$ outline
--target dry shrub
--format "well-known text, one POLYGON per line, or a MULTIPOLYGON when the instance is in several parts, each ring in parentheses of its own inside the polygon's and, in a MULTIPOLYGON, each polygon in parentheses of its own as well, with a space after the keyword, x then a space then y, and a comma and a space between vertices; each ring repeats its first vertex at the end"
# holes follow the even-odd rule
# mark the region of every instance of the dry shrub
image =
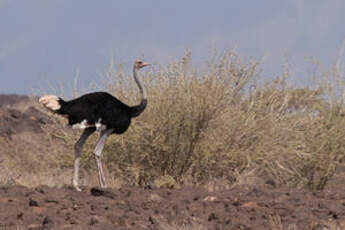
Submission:
MULTIPOLYGON (((110 178, 134 184, 145 185, 149 183, 176 185, 187 183, 201 183, 206 181, 220 179, 230 184, 246 182, 245 175, 254 174, 259 178, 270 179, 280 184, 317 189, 322 189, 344 161, 344 147, 343 142, 345 134, 344 106, 339 93, 341 89, 335 89, 333 85, 323 81, 311 87, 299 88, 289 86, 288 81, 291 77, 286 73, 261 85, 257 85, 258 61, 241 59, 233 50, 228 50, 220 55, 214 55, 209 62, 197 69, 191 63, 190 51, 182 58, 165 66, 156 66, 149 71, 141 73, 148 90, 148 107, 141 116, 133 120, 131 127, 124 135, 110 137, 104 150, 103 157, 110 178)), ((135 105, 139 100, 137 88, 130 74, 126 74, 122 65, 115 66, 112 63, 106 73, 107 81, 107 90, 127 104, 135 105)), ((63 140, 70 152, 57 159, 61 167, 72 167, 74 142, 79 138, 80 132, 65 130, 65 124, 57 118, 55 123, 47 129, 51 136, 63 140)), ((83 169, 94 169, 94 165, 92 152, 95 141, 94 136, 85 146, 82 161, 83 169)), ((341 80, 339 75, 329 72, 322 75, 322 79, 333 81, 332 77, 337 76, 337 81, 341 80)))
MULTIPOLYGON (((121 137, 114 137, 106 149, 105 157, 109 167, 132 171, 137 171, 137 183, 147 182, 161 176, 171 176, 177 183, 181 183, 187 178, 198 180, 208 178, 214 173, 207 169, 216 154, 212 154, 210 146, 217 144, 209 137, 211 133, 221 125, 217 120, 222 118, 240 100, 246 85, 252 79, 256 72, 257 63, 253 61, 243 64, 238 56, 230 51, 209 63, 201 74, 190 65, 190 52, 186 54, 183 58, 165 67, 160 67, 156 70, 146 73, 143 77, 149 93, 149 102, 147 110, 136 120, 126 134, 121 137)), ((126 87, 117 87, 112 84, 114 95, 128 95, 127 98, 135 98, 132 91, 128 92, 126 87)), ((113 72, 113 79, 120 79, 125 75, 113 72)), ((135 104, 132 100, 129 104, 135 104)), ((133 85, 129 87, 135 89, 133 85)))

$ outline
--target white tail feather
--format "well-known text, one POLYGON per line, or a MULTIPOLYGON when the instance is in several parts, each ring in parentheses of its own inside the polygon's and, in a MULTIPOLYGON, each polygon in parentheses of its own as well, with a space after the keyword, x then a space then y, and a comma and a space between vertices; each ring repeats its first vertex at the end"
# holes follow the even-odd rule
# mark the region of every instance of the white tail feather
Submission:
POLYGON ((54 112, 60 109, 61 107, 61 105, 59 103, 60 98, 54 95, 44 95, 46 96, 42 96, 39 100, 39 104, 40 103, 46 108, 49 110, 54 112))

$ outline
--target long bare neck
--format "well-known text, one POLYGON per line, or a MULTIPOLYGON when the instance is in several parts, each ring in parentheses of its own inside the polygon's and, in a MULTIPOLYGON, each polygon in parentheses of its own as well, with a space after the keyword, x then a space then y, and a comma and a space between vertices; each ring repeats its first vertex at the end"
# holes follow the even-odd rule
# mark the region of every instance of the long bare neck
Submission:
POLYGON ((147 95, 146 88, 142 85, 140 77, 138 75, 138 71, 134 66, 133 69, 133 76, 136 83, 139 89, 141 97, 141 101, 138 105, 131 107, 131 115, 132 117, 136 117, 140 115, 145 109, 147 105, 147 95))
POLYGON ((140 77, 139 77, 137 72, 138 72, 136 68, 134 66, 133 69, 133 75, 134 79, 137 84, 140 91, 142 101, 143 99, 147 99, 147 95, 146 88, 142 85, 140 77))

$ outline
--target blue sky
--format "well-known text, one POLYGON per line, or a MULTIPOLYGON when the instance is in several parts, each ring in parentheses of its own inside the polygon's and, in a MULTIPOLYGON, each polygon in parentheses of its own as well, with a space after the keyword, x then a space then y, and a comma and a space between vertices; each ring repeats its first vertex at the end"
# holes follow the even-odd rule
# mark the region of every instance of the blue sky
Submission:
POLYGON ((340 48, 345 41, 345 0, 292 0, 280 1, 274 0, 246 1, 224 0, 211 1, 207 0, 171 1, 148 0, 144 1, 87 0, 0 0, 0 93, 31 93, 48 83, 61 83, 67 87, 73 83, 77 70, 79 74, 79 81, 82 86, 86 86, 91 82, 99 80, 113 54, 115 62, 132 63, 135 58, 142 57, 151 62, 164 64, 173 58, 181 57, 187 48, 191 48, 193 60, 207 60, 211 49, 235 48, 242 58, 251 57, 263 59, 261 75, 271 75, 278 72, 287 58, 297 73, 305 68, 306 64, 305 58, 311 56, 319 58, 326 65, 335 62, 340 48))

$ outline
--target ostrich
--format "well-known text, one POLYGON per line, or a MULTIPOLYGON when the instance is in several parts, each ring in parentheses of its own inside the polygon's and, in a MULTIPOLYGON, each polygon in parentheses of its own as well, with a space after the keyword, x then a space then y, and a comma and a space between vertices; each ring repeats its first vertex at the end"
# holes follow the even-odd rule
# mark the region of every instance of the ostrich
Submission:
POLYGON ((107 138, 112 134, 123 134, 128 128, 132 118, 139 116, 145 109, 147 105, 147 96, 145 87, 143 87, 137 73, 138 70, 151 64, 140 60, 136 60, 133 67, 133 77, 140 91, 141 97, 141 103, 135 106, 128 106, 113 96, 106 92, 97 92, 86 94, 78 98, 68 101, 54 95, 46 95, 41 97, 39 101, 45 108, 52 112, 63 116, 67 118, 69 125, 75 128, 83 129, 83 132, 79 139, 74 146, 75 150, 74 171, 72 181, 73 186, 77 191, 81 191, 78 184, 79 178, 79 171, 80 157, 82 153, 83 146, 89 136, 96 131, 100 131, 100 135, 95 147, 94 151, 98 173, 98 177, 101 188, 105 188, 106 186, 105 178, 101 160, 101 154, 107 138))

